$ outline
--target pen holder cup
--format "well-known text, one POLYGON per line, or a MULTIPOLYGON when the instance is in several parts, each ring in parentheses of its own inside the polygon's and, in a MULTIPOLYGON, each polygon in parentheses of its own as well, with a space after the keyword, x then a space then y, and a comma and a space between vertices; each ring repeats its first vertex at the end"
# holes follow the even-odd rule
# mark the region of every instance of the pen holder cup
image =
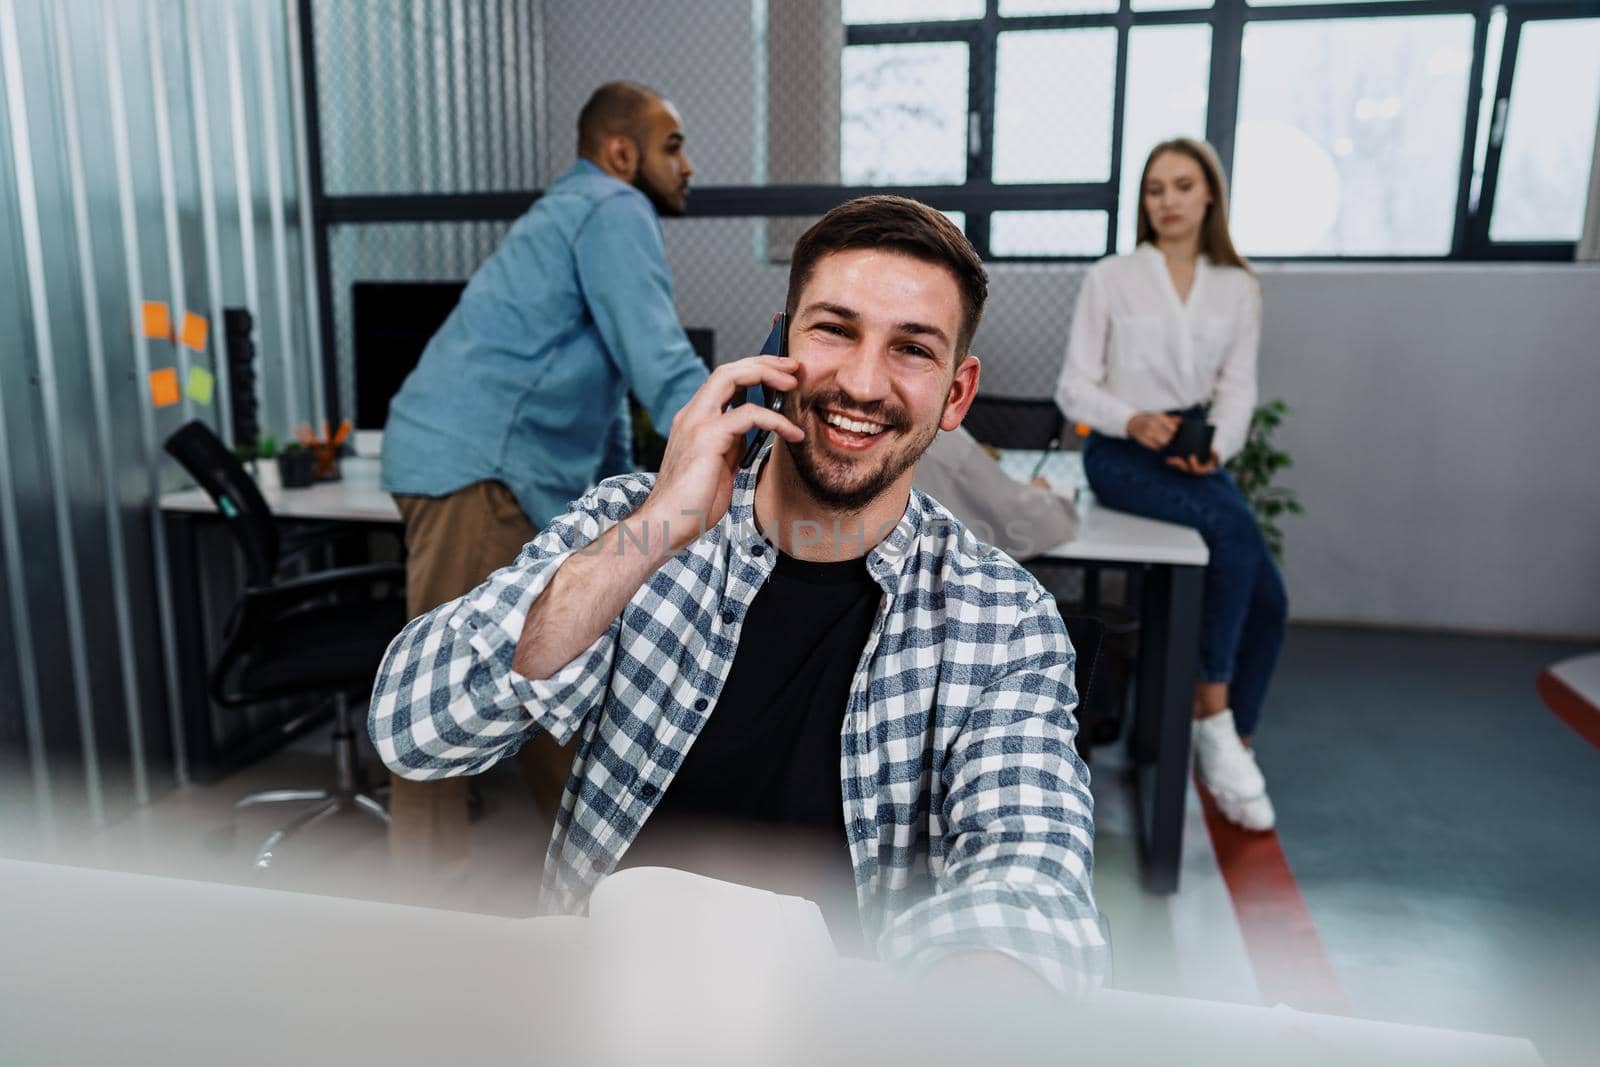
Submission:
POLYGON ((309 449, 282 452, 276 459, 281 485, 285 488, 300 488, 310 486, 315 480, 316 457, 309 449))

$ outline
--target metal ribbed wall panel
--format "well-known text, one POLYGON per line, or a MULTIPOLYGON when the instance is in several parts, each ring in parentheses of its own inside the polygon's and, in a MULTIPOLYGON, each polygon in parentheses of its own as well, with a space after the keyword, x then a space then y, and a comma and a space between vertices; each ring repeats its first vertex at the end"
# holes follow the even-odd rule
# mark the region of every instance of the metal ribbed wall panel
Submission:
MULTIPOLYGON (((320 0, 312 5, 321 146, 327 194, 348 195, 520 191, 538 188, 550 177, 538 171, 543 152, 542 4, 534 0, 320 0)), ((366 280, 465 280, 497 245, 507 227, 496 223, 408 225, 347 225, 330 229, 329 253, 340 411, 353 411, 354 376, 349 309, 351 283, 366 280)))
POLYGON ((226 377, 221 359, 220 307, 249 305, 256 314, 262 425, 277 436, 320 414, 320 373, 310 344, 316 313, 308 306, 289 48, 284 6, 240 0, 0 0, 0 261, 9 284, 0 287, 0 647, 0 812, 35 814, 24 823, 48 832, 52 826, 113 822, 185 778, 185 762, 169 694, 175 680, 170 638, 178 606, 169 597, 156 496, 184 480, 159 447, 190 414, 219 425, 226 377), (135 329, 142 300, 158 300, 212 319, 211 347, 199 353, 139 337, 135 329), (174 367, 185 381, 191 365, 218 372, 218 395, 155 410, 146 380, 150 369, 174 367))

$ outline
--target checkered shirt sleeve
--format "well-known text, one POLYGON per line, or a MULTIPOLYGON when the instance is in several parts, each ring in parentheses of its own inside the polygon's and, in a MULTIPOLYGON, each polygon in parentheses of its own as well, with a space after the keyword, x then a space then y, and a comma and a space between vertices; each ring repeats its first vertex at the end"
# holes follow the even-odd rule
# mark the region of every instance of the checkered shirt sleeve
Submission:
POLYGON ((369 733, 384 764, 402 777, 419 780, 477 774, 512 753, 538 731, 548 732, 565 745, 605 698, 618 626, 616 620, 597 640, 547 680, 530 680, 512 670, 512 659, 527 614, 563 562, 631 512, 648 496, 652 478, 626 476, 607 480, 552 523, 526 547, 514 563, 498 571, 475 590, 411 621, 391 643, 379 672, 370 706, 369 733))
POLYGON ((945 857, 932 894, 893 917, 878 940, 880 957, 920 971, 948 955, 975 950, 997 951, 1026 965, 1059 990, 1078 994, 1100 983, 1106 970, 1107 950, 1092 893, 1093 801, 1088 789, 1088 772, 1074 750, 1076 692, 1072 688, 1074 655, 1062 621, 1050 597, 1038 590, 1006 638, 1005 653, 955 740, 942 774, 945 857))

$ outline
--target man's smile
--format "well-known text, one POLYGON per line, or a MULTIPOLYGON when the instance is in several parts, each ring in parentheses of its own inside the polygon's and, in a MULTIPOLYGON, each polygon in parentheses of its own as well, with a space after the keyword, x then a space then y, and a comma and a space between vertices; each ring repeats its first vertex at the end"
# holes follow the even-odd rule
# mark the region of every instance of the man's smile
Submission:
POLYGON ((838 449, 853 452, 867 452, 884 437, 884 431, 893 428, 884 423, 831 411, 818 411, 818 417, 825 427, 825 438, 829 444, 838 449))

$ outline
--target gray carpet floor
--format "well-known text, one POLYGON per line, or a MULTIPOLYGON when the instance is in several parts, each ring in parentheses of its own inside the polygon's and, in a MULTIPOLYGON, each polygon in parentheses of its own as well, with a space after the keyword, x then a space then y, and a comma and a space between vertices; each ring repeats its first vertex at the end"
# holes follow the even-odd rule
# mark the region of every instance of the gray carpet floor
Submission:
POLYGON ((1256 743, 1278 811, 1280 839, 1341 983, 1360 1017, 1530 1037, 1551 1065, 1600 1063, 1600 753, 1549 712, 1534 691, 1535 678, 1548 663, 1593 649, 1571 643, 1329 627, 1292 627, 1256 743))

